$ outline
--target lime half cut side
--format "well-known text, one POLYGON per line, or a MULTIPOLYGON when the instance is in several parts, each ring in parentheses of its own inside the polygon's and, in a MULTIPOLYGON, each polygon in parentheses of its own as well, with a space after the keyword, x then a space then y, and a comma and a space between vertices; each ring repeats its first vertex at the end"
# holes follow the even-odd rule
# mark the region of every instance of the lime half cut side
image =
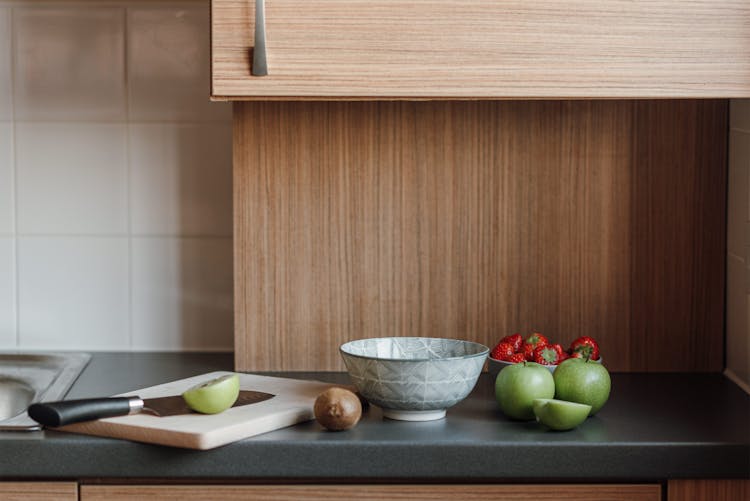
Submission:
POLYGON ((591 409, 590 405, 554 399, 534 399, 533 404, 533 411, 538 422, 554 430, 562 431, 573 429, 585 421, 588 416, 591 409))
POLYGON ((238 374, 228 374, 199 384, 189 389, 182 394, 184 400, 191 409, 199 413, 208 414, 216 414, 224 411, 230 408, 238 398, 240 387, 238 374))

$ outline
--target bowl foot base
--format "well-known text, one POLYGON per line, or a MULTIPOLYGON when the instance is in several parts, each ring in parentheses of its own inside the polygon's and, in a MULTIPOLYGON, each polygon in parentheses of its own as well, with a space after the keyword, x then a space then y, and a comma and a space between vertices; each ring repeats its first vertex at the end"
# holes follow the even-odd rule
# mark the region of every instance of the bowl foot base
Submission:
POLYGON ((409 410, 387 409, 383 408, 382 411, 385 418, 396 420, 409 421, 429 421, 443 419, 446 415, 446 409, 418 411, 409 410))

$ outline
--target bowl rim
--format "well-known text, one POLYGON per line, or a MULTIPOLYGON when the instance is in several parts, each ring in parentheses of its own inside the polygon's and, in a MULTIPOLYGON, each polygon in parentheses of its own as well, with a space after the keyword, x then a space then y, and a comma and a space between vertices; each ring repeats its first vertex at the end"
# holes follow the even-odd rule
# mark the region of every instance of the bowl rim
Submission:
POLYGON ((353 357, 367 360, 371 360, 395 362, 438 362, 469 359, 477 357, 487 357, 490 351, 489 347, 477 342, 452 338, 442 338, 414 336, 392 336, 388 337, 365 338, 348 341, 339 346, 340 353, 353 357), (481 348, 481 351, 475 354, 441 358, 390 358, 361 355, 349 352, 344 349, 346 345, 356 342, 372 340, 390 340, 393 339, 416 339, 456 341, 467 344, 475 345, 481 348))

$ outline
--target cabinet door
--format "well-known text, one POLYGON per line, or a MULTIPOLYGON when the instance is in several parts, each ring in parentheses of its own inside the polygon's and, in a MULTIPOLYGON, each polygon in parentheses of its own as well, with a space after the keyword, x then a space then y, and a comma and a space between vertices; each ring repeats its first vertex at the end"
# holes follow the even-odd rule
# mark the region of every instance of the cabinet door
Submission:
POLYGON ((262 97, 344 99, 432 98, 629 97, 735 97, 750 96, 750 1, 739 0, 459 0, 264 0, 268 76, 252 76, 256 0, 212 0, 212 94, 218 98, 238 99, 262 97))
POLYGON ((551 501, 556 500, 579 500, 584 497, 601 501, 661 501, 661 489, 659 485, 567 485, 345 485, 296 485, 292 486, 276 485, 228 486, 217 485, 165 486, 81 486, 81 501, 132 501, 145 499, 185 501, 205 501, 212 500, 231 501, 235 500, 270 501, 287 501, 303 499, 307 501, 329 501, 333 499, 350 499, 360 501, 379 501, 385 499, 392 499, 436 501, 454 501, 458 499, 507 500, 551 501))
POLYGON ((78 488, 76 482, 0 482, 0 500, 5 501, 78 501, 78 488))

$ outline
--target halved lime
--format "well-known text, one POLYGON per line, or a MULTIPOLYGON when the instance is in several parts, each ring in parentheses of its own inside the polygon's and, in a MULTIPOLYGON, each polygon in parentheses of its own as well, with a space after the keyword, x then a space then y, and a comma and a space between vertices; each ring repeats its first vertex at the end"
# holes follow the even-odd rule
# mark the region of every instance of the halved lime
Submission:
POLYGON ((194 386, 183 393, 182 396, 189 407, 194 411, 205 414, 216 414, 224 411, 232 406, 239 396, 239 378, 237 374, 227 374, 194 386))
POLYGON ((569 430, 574 428, 585 421, 591 410, 591 406, 589 405, 554 399, 541 399, 533 399, 533 411, 536 417, 537 421, 545 425, 554 430, 569 430))

